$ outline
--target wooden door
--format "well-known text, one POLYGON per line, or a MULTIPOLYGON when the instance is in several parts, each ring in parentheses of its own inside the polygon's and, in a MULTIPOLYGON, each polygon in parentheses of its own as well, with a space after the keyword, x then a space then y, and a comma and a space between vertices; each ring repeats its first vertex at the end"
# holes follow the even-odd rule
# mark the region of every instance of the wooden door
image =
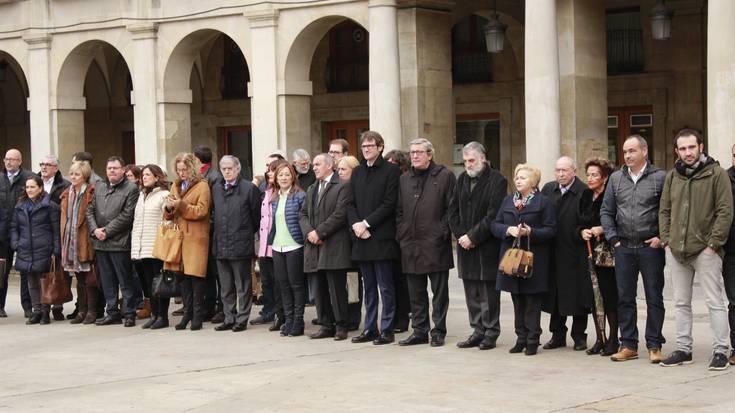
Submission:
POLYGON ((252 179, 253 174, 252 161, 252 135, 250 125, 240 125, 236 126, 218 127, 218 147, 220 155, 231 155, 235 156, 240 160, 241 166, 241 176, 247 179, 252 179))
POLYGON ((648 144, 648 153, 649 159, 653 160, 653 112, 651 106, 632 106, 628 107, 617 107, 609 108, 608 113, 608 159, 616 165, 623 165, 624 163, 622 152, 623 143, 627 137, 633 134, 638 134, 645 138, 648 144))
POLYGON ((358 145, 360 135, 369 129, 369 122, 366 118, 360 120, 355 120, 324 122, 324 132, 322 143, 322 148, 324 152, 328 152, 329 148, 329 142, 334 139, 346 139, 349 143, 349 154, 360 158, 360 151, 358 145))

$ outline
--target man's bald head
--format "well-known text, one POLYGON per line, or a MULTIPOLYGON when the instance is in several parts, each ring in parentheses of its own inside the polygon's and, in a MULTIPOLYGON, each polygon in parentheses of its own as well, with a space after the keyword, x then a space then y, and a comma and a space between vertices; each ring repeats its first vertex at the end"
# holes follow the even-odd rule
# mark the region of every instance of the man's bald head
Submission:
POLYGON ((8 172, 14 173, 19 170, 22 163, 22 155, 20 151, 16 149, 10 149, 5 153, 4 163, 5 167, 8 172))
POLYGON ((555 168, 555 175, 556 179, 560 186, 565 187, 571 184, 576 174, 577 165, 575 160, 568 156, 562 156, 556 161, 555 168))

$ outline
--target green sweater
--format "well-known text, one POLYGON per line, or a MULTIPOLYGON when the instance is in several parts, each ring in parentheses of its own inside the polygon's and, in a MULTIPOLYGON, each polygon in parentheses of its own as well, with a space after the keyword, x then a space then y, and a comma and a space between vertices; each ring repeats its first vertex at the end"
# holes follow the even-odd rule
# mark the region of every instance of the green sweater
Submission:
POLYGON ((731 192, 730 181, 726 171, 712 158, 707 158, 705 166, 690 177, 684 175, 676 169, 669 171, 666 178, 660 202, 659 215, 660 236, 663 246, 669 246, 674 257, 681 262, 693 259, 707 247, 714 249, 721 256, 725 255, 723 247, 727 240, 733 216, 733 197, 731 192))

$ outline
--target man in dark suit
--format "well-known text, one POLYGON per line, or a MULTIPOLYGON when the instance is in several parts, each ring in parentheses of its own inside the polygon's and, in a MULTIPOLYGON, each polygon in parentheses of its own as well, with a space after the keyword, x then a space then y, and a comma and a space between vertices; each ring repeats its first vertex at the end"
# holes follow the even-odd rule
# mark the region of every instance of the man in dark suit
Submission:
POLYGON ((500 291, 496 290, 495 282, 498 271, 500 240, 491 235, 491 225, 507 192, 507 179, 491 167, 486 159, 485 148, 479 142, 469 142, 463 149, 465 171, 460 174, 450 208, 450 227, 457 240, 457 251, 458 273, 463 282, 470 324, 474 331, 465 341, 457 343, 458 348, 480 347, 481 351, 494 348, 500 332, 499 316, 500 310, 500 291))
POLYGON ((310 274, 315 281, 315 302, 320 330, 309 337, 313 339, 332 337, 336 340, 343 340, 347 338, 349 323, 346 283, 346 270, 351 267, 351 242, 347 222, 346 212, 350 199, 349 185, 340 181, 338 174, 334 172, 334 159, 327 154, 320 154, 314 158, 313 165, 316 181, 307 190, 307 196, 299 218, 301 229, 306 238, 304 249, 304 272, 310 274))
POLYGON ((353 196, 353 201, 348 209, 348 222, 356 238, 352 251, 352 259, 357 262, 363 276, 365 309, 364 330, 359 336, 352 338, 352 343, 362 343, 372 341, 376 345, 392 343, 394 339, 395 297, 393 278, 393 260, 400 258, 396 238, 396 213, 400 172, 399 168, 383 159, 384 140, 378 132, 366 131, 361 135, 360 142, 363 158, 359 166, 353 170, 350 185, 353 196), (382 302, 382 314, 379 334, 377 319, 378 309, 378 288, 382 302))
MULTIPOLYGON (((0 274, 3 278, 0 282, 0 317, 7 317, 5 306, 8 288, 8 277, 12 264, 15 251, 10 248, 9 231, 12 214, 18 200, 25 190, 25 182, 34 173, 21 168, 22 162, 22 153, 16 149, 9 149, 6 153, 4 159, 4 169, 0 177, 0 213, 5 213, 5 230, 0 236, 0 255, 7 260, 4 274, 0 274)), ((26 280, 22 276, 21 281, 21 302, 26 318, 31 316, 31 299, 26 280)))
POLYGON ((541 192, 555 204, 557 216, 557 232, 553 244, 554 251, 548 292, 542 309, 551 315, 549 330, 552 332, 552 337, 542 348, 553 349, 566 346, 566 316, 573 316, 571 336, 574 341, 574 350, 580 351, 587 348, 586 339, 587 318, 593 303, 593 296, 590 278, 587 270, 586 249, 579 233, 579 202, 586 185, 576 178, 576 162, 568 156, 561 156, 555 164, 555 173, 556 181, 545 184, 541 192))

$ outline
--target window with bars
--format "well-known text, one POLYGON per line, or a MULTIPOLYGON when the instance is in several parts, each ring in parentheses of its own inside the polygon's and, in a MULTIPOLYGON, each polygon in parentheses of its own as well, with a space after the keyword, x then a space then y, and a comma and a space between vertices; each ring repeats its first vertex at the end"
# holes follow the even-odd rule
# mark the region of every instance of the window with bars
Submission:
POLYGON ((644 71, 643 37, 640 22, 640 13, 639 9, 624 9, 626 10, 609 11, 606 13, 607 47, 607 69, 608 75, 612 75, 636 73, 640 73, 644 71))
POLYGON ((464 18, 453 27, 452 32, 452 76, 454 84, 481 83, 492 82, 491 54, 487 51, 483 27, 487 24, 487 20, 477 15, 471 15, 464 18))
POLYGON ((329 93, 336 92, 357 91, 368 90, 369 86, 369 38, 368 33, 363 27, 352 21, 348 20, 337 25, 329 32, 329 48, 330 52, 327 64, 327 89, 329 93))

